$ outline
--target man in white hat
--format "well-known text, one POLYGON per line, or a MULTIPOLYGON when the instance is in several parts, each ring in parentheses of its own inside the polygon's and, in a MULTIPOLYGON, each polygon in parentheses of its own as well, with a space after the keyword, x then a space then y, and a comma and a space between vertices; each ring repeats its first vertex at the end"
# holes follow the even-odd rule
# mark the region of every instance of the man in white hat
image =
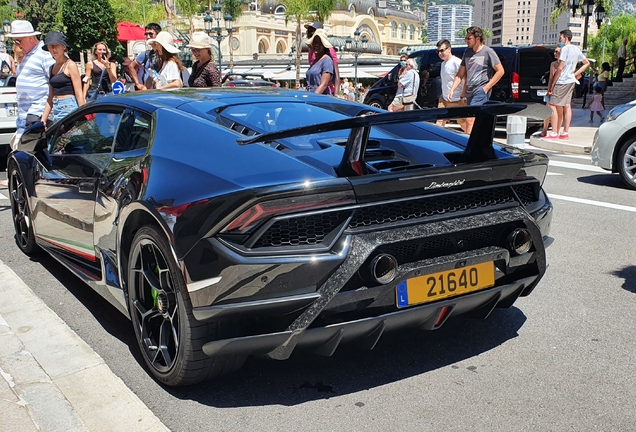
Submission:
POLYGON ((16 141, 22 134, 27 127, 41 120, 49 93, 49 69, 56 62, 51 55, 42 49, 44 44, 36 36, 42 34, 34 30, 30 22, 23 20, 14 20, 11 24, 11 32, 5 36, 12 38, 14 44, 19 46, 25 53, 24 57, 17 70, 16 89, 17 93, 18 111, 16 141))

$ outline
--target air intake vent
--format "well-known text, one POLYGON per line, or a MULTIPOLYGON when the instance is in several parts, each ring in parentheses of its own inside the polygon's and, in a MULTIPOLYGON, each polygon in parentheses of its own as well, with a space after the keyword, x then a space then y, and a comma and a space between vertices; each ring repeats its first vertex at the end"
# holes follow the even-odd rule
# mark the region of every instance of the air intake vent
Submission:
POLYGON ((314 245, 322 243, 325 237, 344 222, 351 215, 351 211, 343 211, 339 212, 332 212, 294 217, 275 221, 254 244, 252 248, 273 247, 290 247, 304 245, 314 245))
POLYGON ((499 188, 483 189, 450 194, 437 195, 410 201, 403 201, 361 208, 357 210, 349 226, 353 229, 371 226, 445 214, 450 214, 468 210, 489 208, 517 202, 509 186, 499 188))

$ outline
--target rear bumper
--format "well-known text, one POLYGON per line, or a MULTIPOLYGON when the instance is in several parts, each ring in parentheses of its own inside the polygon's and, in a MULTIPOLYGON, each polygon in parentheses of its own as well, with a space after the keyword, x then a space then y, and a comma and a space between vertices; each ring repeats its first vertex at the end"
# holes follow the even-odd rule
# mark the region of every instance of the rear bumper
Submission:
MULTIPOLYGON (((209 356, 263 354, 276 359, 287 359, 296 348, 312 350, 322 355, 331 355, 340 343, 356 341, 371 350, 384 332, 408 326, 432 330, 441 327, 448 317, 467 313, 482 318, 486 318, 495 307, 510 307, 519 296, 530 294, 545 272, 546 264, 542 232, 532 217, 521 208, 517 207, 499 211, 443 221, 366 233, 350 236, 348 252, 344 260, 314 292, 301 295, 285 296, 267 300, 194 308, 193 312, 196 318, 203 321, 223 317, 228 318, 249 319, 255 316, 288 317, 288 326, 276 328, 257 327, 247 334, 228 339, 207 342, 202 349, 209 356), (372 256, 389 245, 406 241, 433 242, 441 235, 461 236, 464 231, 484 232, 503 223, 523 224, 531 233, 534 244, 532 252, 519 256, 513 256, 501 244, 400 264, 395 279, 387 285, 365 286, 364 282, 351 284, 359 271, 372 256), (402 281, 419 276, 490 261, 496 263, 495 286, 483 290, 433 302, 398 309, 396 305, 396 286, 402 281)), ((548 201, 541 221, 549 221, 552 212, 548 201)))

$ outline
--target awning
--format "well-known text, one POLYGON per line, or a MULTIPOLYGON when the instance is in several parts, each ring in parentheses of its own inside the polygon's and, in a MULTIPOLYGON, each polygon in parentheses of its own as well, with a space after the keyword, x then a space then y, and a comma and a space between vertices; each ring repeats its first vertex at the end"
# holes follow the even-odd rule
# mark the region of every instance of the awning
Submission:
POLYGON ((145 40, 145 31, 144 27, 128 22, 121 22, 117 24, 118 31, 117 40, 121 42, 141 40, 145 40))

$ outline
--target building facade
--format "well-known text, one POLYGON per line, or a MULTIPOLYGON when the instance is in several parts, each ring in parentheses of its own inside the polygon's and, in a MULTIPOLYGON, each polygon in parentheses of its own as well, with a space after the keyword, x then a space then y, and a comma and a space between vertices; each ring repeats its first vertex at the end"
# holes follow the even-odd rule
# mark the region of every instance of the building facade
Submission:
MULTIPOLYGON (((555 8, 555 0, 476 0, 474 10, 474 24, 483 28, 489 28, 494 35, 486 41, 487 45, 523 45, 554 44, 558 43, 559 31, 569 28, 573 33, 572 44, 583 47, 583 36, 584 18, 579 15, 573 16, 570 11, 561 14, 553 25, 550 18, 555 8)), ((597 26, 593 16, 588 18, 588 36, 597 32, 597 26)))
MULTIPOLYGON (((423 25, 421 10, 412 10, 408 0, 397 1, 393 0, 349 0, 338 5, 324 25, 328 34, 334 38, 333 43, 339 50, 344 48, 344 42, 348 36, 353 38, 356 29, 369 41, 368 48, 363 55, 380 54, 390 56, 397 55, 400 50, 409 45, 420 43, 423 25)), ((226 62, 231 46, 235 61, 246 60, 256 58, 281 61, 291 59, 290 55, 296 44, 297 23, 290 20, 285 23, 285 6, 274 0, 266 0, 252 3, 234 23, 231 38, 225 38, 221 44, 221 53, 226 62)), ((199 15, 194 21, 195 30, 200 31, 204 29, 204 15, 199 15)), ((301 37, 304 37, 305 28, 301 27, 301 37)), ((214 35, 212 35, 213 45, 217 46, 214 35)))
POLYGON ((473 7, 468 5, 437 5, 433 4, 428 6, 426 16, 428 40, 434 42, 444 39, 450 40, 451 44, 460 43, 464 43, 463 38, 457 35, 458 31, 473 25, 473 7))

